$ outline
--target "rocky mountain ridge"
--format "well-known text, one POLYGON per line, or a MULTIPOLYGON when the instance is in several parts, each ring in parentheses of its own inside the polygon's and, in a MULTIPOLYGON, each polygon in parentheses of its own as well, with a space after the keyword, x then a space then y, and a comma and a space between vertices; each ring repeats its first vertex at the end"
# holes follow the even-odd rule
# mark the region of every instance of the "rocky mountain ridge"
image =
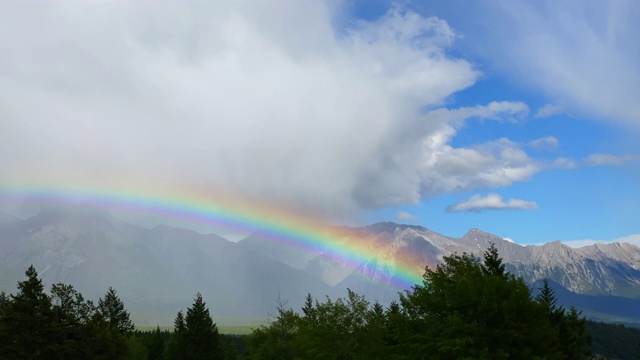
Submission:
MULTIPOLYGON (((202 234, 189 230, 160 225, 151 229, 125 222, 103 211, 45 211, 26 220, 9 217, 0 222, 0 290, 15 291, 15 282, 30 264, 34 265, 47 285, 57 282, 72 284, 89 299, 98 299, 110 285, 116 288, 139 324, 171 324, 176 312, 187 307, 197 291, 201 291, 218 318, 230 318, 236 323, 241 319, 264 319, 268 317, 278 297, 288 301, 291 307, 299 307, 308 291, 316 298, 343 296, 348 288, 384 304, 396 299, 399 288, 394 280, 400 264, 418 274, 422 273, 425 266, 434 267, 447 255, 466 252, 480 257, 490 243, 494 243, 507 264, 509 270, 524 277, 530 285, 543 278, 548 278, 577 297, 567 297, 583 305, 614 295, 630 310, 629 302, 640 305, 640 248, 627 244, 600 244, 574 249, 557 242, 536 246, 522 246, 477 229, 472 229, 460 238, 447 237, 419 226, 381 223, 359 228, 343 228, 344 237, 336 240, 345 244, 354 241, 363 242, 370 256, 356 266, 322 248, 303 249, 276 243, 257 233, 236 244, 214 234, 202 234)), ((594 314, 607 315, 603 311, 600 306, 594 314)))
MULTIPOLYGON (((523 246, 477 229, 471 229, 461 238, 448 237, 419 226, 404 225, 387 222, 359 228, 368 235, 364 241, 379 242, 384 243, 371 262, 385 263, 402 262, 413 266, 416 271, 420 272, 427 266, 432 268, 441 263, 443 257, 456 253, 466 253, 481 257, 490 244, 494 243, 510 270, 530 283, 546 278, 554 281, 572 292, 593 295, 612 295, 636 298, 640 298, 640 248, 626 243, 597 244, 575 249, 556 241, 539 246, 535 245, 523 246)), ((264 246, 264 240, 252 235, 240 243, 259 252, 266 247, 270 251, 264 254, 293 267, 305 271, 320 280, 334 264, 323 260, 321 254, 290 257, 286 250, 280 250, 264 246)), ((344 272, 339 279, 331 279, 335 284, 339 284, 352 274, 344 272)), ((359 276, 366 278, 366 273, 359 276)), ((356 268, 350 272, 358 272, 356 268)))

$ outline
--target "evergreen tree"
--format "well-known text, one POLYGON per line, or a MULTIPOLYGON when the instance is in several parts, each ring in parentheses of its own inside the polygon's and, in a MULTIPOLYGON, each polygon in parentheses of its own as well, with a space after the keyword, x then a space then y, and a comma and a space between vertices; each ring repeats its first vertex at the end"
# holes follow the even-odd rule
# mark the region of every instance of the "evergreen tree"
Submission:
POLYGON ((105 319, 112 329, 117 329, 123 336, 129 336, 135 328, 130 318, 129 312, 125 309, 124 304, 117 295, 115 290, 110 286, 104 298, 100 298, 98 304, 98 309, 100 313, 105 319))
POLYGON ((165 347, 165 341, 162 335, 159 325, 153 332, 152 336, 147 344, 148 352, 147 356, 147 360, 163 360, 163 354, 165 347))
POLYGON ((4 291, 0 291, 0 317, 3 315, 4 311, 4 310, 8 305, 10 301, 10 297, 4 291))
POLYGON ((5 297, 0 320, 0 352, 1 356, 11 359, 47 359, 52 357, 54 352, 54 332, 51 299, 44 291, 44 286, 32 264, 25 273, 28 279, 18 282, 18 290, 16 294, 5 297))
POLYGON ((179 311, 174 324, 175 328, 165 351, 165 358, 170 359, 199 360, 220 359, 224 358, 221 351, 218 329, 211 317, 209 310, 206 306, 201 294, 197 293, 192 307, 188 308, 185 316, 179 311))
POLYGON ((197 293, 192 307, 188 308, 185 319, 185 340, 189 354, 189 359, 199 360, 212 359, 220 359, 219 348, 219 336, 217 327, 211 317, 209 310, 206 306, 201 294, 197 293))
POLYGON ((553 290, 550 286, 548 279, 544 278, 543 281, 543 286, 540 288, 538 288, 539 292, 535 297, 535 301, 539 303, 547 312, 550 323, 554 326, 558 326, 564 317, 565 315, 565 309, 561 306, 557 306, 557 299, 553 290))
POLYGON ((315 322, 316 318, 316 312, 311 294, 307 294, 303 308, 302 306, 303 316, 308 320, 306 321, 310 321, 315 322))
POLYGON ((508 273, 505 268, 505 264, 503 264, 502 260, 494 243, 490 241, 490 245, 489 249, 484 252, 484 261, 481 267, 484 273, 489 275, 493 275, 502 277, 506 277, 508 273))
POLYGON ((586 328, 586 319, 580 316, 580 312, 578 311, 572 306, 567 313, 563 316, 559 331, 559 338, 562 344, 561 349, 565 359, 570 360, 575 360, 590 359, 591 355, 590 346, 591 342, 591 338, 586 328))
POLYGON ((555 312, 558 308, 557 307, 557 298, 556 298, 553 290, 550 286, 547 278, 543 279, 543 287, 537 289, 541 292, 535 297, 537 302, 543 305, 548 308, 551 313, 555 312))
POLYGON ((168 341, 164 351, 164 360, 182 359, 186 359, 186 346, 184 338, 185 331, 186 327, 183 312, 179 311, 174 322, 174 331, 171 335, 168 341))
POLYGON ((538 356, 553 359, 560 356, 551 349, 552 335, 547 333, 548 325, 541 308, 533 301, 529 290, 523 280, 506 273, 494 245, 487 252, 483 264, 475 256, 464 254, 445 257, 444 262, 434 270, 427 269, 423 277, 423 284, 415 286, 414 291, 401 296, 401 303, 407 318, 401 327, 400 344, 396 347, 397 355, 409 358, 415 358, 427 353, 434 359, 473 358, 484 359, 531 358, 538 356))
POLYGON ((539 294, 535 296, 535 301, 542 306, 547 315, 550 327, 549 331, 556 335, 555 344, 557 349, 563 354, 563 358, 568 360, 587 359, 591 357, 590 346, 590 337, 586 329, 586 320, 580 317, 580 313, 576 309, 572 307, 567 311, 561 306, 557 306, 557 299, 553 290, 550 286, 548 280, 544 278, 543 285, 539 290, 539 294))
POLYGON ((53 307, 53 313, 55 324, 54 328, 56 340, 58 344, 57 352, 60 357, 66 359, 81 359, 87 352, 88 348, 94 348, 94 338, 87 336, 86 329, 95 314, 96 310, 92 302, 85 301, 82 295, 73 288, 73 286, 59 283, 53 285, 51 290, 53 307))
MULTIPOLYGON (((257 360, 266 359, 270 359, 291 360, 300 358, 298 345, 306 343, 306 340, 301 338, 299 332, 299 328, 304 320, 308 326, 314 327, 316 323, 311 316, 302 320, 300 316, 291 309, 287 309, 282 301, 278 298, 277 305, 277 314, 271 322, 269 326, 262 326, 256 329, 246 338, 246 351, 245 358, 257 360)), ((313 308, 312 300, 310 302, 308 310, 313 308)), ((313 315, 316 310, 308 312, 313 315)), ((310 297, 308 294, 307 298, 309 301, 310 297)))
POLYGON ((588 335, 585 330, 584 320, 574 308, 567 312, 559 306, 551 287, 545 282, 540 294, 534 299, 524 280, 508 273, 493 243, 485 253, 484 261, 468 254, 445 256, 444 263, 432 270, 426 268, 422 284, 400 296, 400 304, 393 302, 386 311, 378 302, 371 306, 364 298, 349 289, 347 299, 339 298, 334 301, 329 298, 323 303, 315 301, 308 294, 300 315, 278 303, 278 315, 270 324, 255 330, 247 339, 247 359, 492 359, 584 359, 589 356, 588 335))

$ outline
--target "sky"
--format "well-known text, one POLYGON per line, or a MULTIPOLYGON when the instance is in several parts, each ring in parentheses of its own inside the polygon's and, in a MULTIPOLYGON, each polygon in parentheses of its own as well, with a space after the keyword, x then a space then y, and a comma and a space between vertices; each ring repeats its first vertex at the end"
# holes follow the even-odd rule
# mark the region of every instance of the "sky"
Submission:
POLYGON ((474 227, 527 245, 559 240, 575 245, 620 239, 640 243, 640 28, 640 1, 428 1, 334 0, 101 2, 44 1, 2 1, 0 9, 0 193, 24 182, 78 184, 143 182, 209 189, 308 214, 331 223, 357 226, 385 220, 420 225, 448 236, 461 236, 474 227))

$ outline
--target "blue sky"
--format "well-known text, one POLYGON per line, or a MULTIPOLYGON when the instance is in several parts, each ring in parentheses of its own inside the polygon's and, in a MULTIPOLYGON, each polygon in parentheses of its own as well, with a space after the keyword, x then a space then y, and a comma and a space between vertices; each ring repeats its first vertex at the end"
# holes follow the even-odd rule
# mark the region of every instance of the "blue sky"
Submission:
POLYGON ((205 3, 183 1, 78 3, 74 1, 8 2, 0 3, 0 53, 12 55, 0 58, 0 192, 22 183, 117 186, 147 182, 188 192, 194 187, 248 198, 335 223, 356 225, 389 220, 421 225, 446 235, 459 236, 474 227, 526 244, 552 241, 640 239, 640 67, 640 3, 635 1, 388 1, 374 0, 318 1, 280 0, 272 2, 237 1, 205 3))
MULTIPOLYGON (((621 125, 616 115, 595 114, 580 102, 573 102, 571 92, 558 93, 550 86, 541 86, 534 80, 514 69, 518 64, 503 65, 505 60, 496 61, 487 51, 499 45, 507 35, 493 36, 492 31, 507 30, 512 19, 502 8, 504 2, 417 1, 404 4, 405 8, 427 16, 437 16, 445 20, 460 36, 448 52, 471 61, 483 74, 474 85, 450 96, 448 107, 471 106, 497 101, 523 101, 530 109, 528 116, 518 123, 468 121, 452 140, 453 147, 467 147, 504 137, 524 145, 536 139, 553 136, 558 145, 544 149, 527 148, 527 153, 537 160, 552 162, 557 158, 583 159, 593 154, 607 154, 630 159, 617 164, 549 169, 537 173, 527 180, 504 187, 481 189, 461 193, 437 195, 414 206, 381 209, 369 212, 365 217, 368 221, 382 221, 396 216, 399 221, 419 224, 448 235, 461 236, 472 226, 527 244, 558 240, 565 241, 583 239, 611 240, 640 233, 640 173, 637 155, 640 151, 638 126, 640 119, 636 103, 627 104, 635 109, 635 115, 625 120, 632 124, 621 125), (537 204, 535 209, 486 209, 479 206, 475 211, 447 212, 447 207, 477 195, 485 197, 489 194, 498 194, 504 199, 523 199, 537 204), (544 117, 535 114, 546 105, 559 105, 557 113, 544 117), (498 23, 487 25, 484 19, 490 19, 498 23)), ((570 2, 574 12, 570 17, 577 22, 586 20, 579 15, 606 18, 608 4, 599 1, 589 4, 570 2)), ((382 16, 388 9, 387 1, 354 1, 353 15, 367 18, 382 16)), ((605 69, 613 77, 629 75, 637 79, 640 54, 637 48, 620 54, 610 48, 611 64, 617 56, 637 61, 632 69, 605 69)), ((549 2, 528 2, 534 12, 568 11, 549 2)), ((638 5, 627 2, 619 5, 633 8, 629 13, 638 14, 638 5)), ((637 34, 623 34, 620 40, 640 40, 637 34)), ((574 59, 558 57, 555 61, 566 62, 569 67, 574 59)), ((580 48, 587 44, 563 44, 580 48)), ((532 27, 515 31, 535 31, 532 27)), ((590 59, 582 59, 588 69, 590 59)), ((544 52, 544 47, 530 50, 544 52)), ((595 20, 615 22, 607 18, 595 20)), ((632 27, 619 31, 634 31, 632 27)), ((501 53, 509 55, 508 48, 501 53)), ((622 18, 630 15, 618 13, 622 18)), ((591 86, 600 86, 596 81, 591 86)))

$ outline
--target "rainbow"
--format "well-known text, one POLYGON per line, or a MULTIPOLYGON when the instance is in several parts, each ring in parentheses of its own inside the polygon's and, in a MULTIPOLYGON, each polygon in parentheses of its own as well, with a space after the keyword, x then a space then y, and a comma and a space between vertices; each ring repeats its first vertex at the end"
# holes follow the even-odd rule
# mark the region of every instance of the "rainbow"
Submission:
MULTIPOLYGON (((244 232, 259 231, 262 238, 274 243, 319 252, 346 266, 366 272, 362 267, 381 249, 374 241, 366 241, 355 231, 351 232, 316 221, 309 217, 294 213, 272 205, 248 200, 237 196, 190 187, 189 188, 163 187, 146 183, 136 185, 128 181, 124 187, 112 184, 99 186, 78 186, 59 183, 29 185, 23 184, 0 185, 0 204, 67 205, 76 205, 157 216, 163 218, 200 223, 233 232, 244 232)), ((385 270, 383 280, 400 289, 408 289, 413 285, 421 281, 421 270, 414 262, 396 259, 382 264, 385 270)))

